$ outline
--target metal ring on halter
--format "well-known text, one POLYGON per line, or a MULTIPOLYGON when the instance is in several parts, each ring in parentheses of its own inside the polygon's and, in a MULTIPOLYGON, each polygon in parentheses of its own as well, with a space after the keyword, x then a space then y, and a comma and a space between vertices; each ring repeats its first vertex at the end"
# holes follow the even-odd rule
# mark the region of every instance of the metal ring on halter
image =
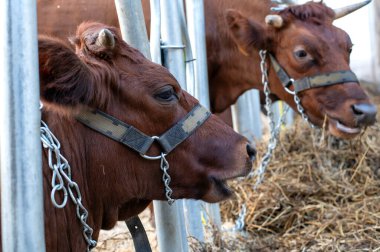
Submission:
POLYGON ((293 84, 294 83, 294 79, 292 78, 291 78, 290 77, 288 85, 284 87, 285 91, 290 94, 293 95, 297 94, 296 93, 296 92, 289 89, 288 86, 293 84))
MULTIPOLYGON (((143 154, 140 153, 140 157, 141 156, 146 159, 149 160, 158 160, 162 158, 162 156, 164 157, 168 154, 164 153, 160 153, 162 154, 158 156, 150 156, 143 154)), ((157 136, 152 136, 151 138, 154 140, 159 139, 159 137, 157 136)))

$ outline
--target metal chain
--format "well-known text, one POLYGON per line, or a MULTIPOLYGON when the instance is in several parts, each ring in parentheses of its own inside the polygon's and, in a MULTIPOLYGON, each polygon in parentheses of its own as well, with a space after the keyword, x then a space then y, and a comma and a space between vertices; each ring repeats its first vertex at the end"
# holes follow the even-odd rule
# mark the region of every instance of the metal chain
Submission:
POLYGON ((302 105, 301 102, 301 101, 297 94, 295 92, 293 93, 295 104, 296 102, 298 112, 300 113, 303 119, 304 120, 308 123, 310 127, 314 129, 315 127, 315 125, 310 121, 308 116, 305 112, 305 110, 302 105))
POLYGON ((68 194, 76 206, 76 214, 82 225, 84 238, 87 244, 87 251, 89 251, 96 246, 96 241, 92 239, 93 229, 87 224, 88 212, 82 203, 82 199, 78 184, 71 179, 71 168, 66 158, 61 154, 60 149, 61 146, 58 140, 48 127, 45 122, 41 120, 41 125, 40 129, 42 146, 48 151, 48 164, 53 173, 51 183, 52 187, 51 196, 51 200, 54 206, 58 208, 62 208, 66 206, 68 194), (55 195, 60 192, 63 194, 63 199, 61 203, 57 203, 55 195))
POLYGON ((242 208, 236 221, 235 222, 234 231, 242 231, 245 225, 246 210, 247 210, 246 208, 246 204, 244 204, 243 203, 242 208))
MULTIPOLYGON (((260 68, 262 76, 263 91, 265 95, 265 106, 269 120, 270 135, 271 134, 266 152, 261 160, 259 168, 253 172, 250 173, 248 177, 256 176, 257 178, 254 188, 255 190, 262 183, 266 169, 270 162, 272 158, 274 149, 276 148, 279 138, 279 134, 281 130, 281 127, 285 122, 286 115, 290 108, 287 104, 280 118, 277 125, 275 125, 274 115, 271 109, 272 105, 272 101, 269 96, 271 92, 269 86, 268 67, 266 61, 267 50, 260 50, 259 53, 261 60, 260 64, 260 68)), ((301 103, 300 99, 295 92, 290 92, 294 96, 294 100, 297 106, 297 110, 301 115, 304 120, 309 124, 311 128, 315 127, 310 121, 301 103)), ((245 227, 244 218, 245 220, 246 207, 244 203, 240 212, 237 221, 236 219, 234 230, 241 230, 245 227)))
POLYGON ((160 167, 163 172, 162 180, 164 184, 165 190, 165 195, 168 201, 168 204, 171 205, 175 202, 175 200, 171 198, 171 196, 173 192, 169 185, 171 181, 171 178, 169 174, 168 173, 169 168, 169 164, 165 157, 165 154, 163 153, 162 152, 161 157, 160 167))
POLYGON ((260 50, 259 54, 261 59, 260 67, 262 74, 262 83, 264 87, 263 90, 265 95, 265 99, 266 103, 265 106, 269 120, 270 120, 269 125, 271 135, 268 144, 267 151, 261 160, 259 168, 249 175, 251 176, 257 176, 257 180, 254 187, 257 188, 257 186, 261 184, 264 178, 265 171, 270 162, 273 155, 273 152, 277 145, 279 137, 279 133, 281 130, 281 126, 284 124, 287 112, 289 111, 289 106, 286 106, 279 120, 277 125, 275 125, 274 115, 271 109, 272 105, 272 102, 269 96, 271 92, 269 86, 268 69, 266 61, 266 57, 267 53, 266 50, 260 50))

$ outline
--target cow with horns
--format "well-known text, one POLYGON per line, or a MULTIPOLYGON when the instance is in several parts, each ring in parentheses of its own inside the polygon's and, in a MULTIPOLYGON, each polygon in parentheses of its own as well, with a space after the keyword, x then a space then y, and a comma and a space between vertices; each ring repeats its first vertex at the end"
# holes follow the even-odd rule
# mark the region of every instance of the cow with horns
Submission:
MULTIPOLYGON (((331 9, 321 2, 309 2, 304 4, 287 6, 282 3, 280 9, 277 4, 269 0, 208 0, 204 2, 206 22, 206 31, 209 83, 211 108, 212 112, 222 112, 232 105, 243 92, 250 89, 263 90, 259 51, 265 52, 271 98, 285 101, 294 109, 300 108, 311 123, 320 126, 325 122, 329 130, 333 135, 344 138, 351 138, 359 134, 362 129, 374 123, 377 111, 375 106, 371 104, 355 75, 350 71, 349 60, 353 44, 346 32, 334 26, 333 21, 350 13, 368 4, 370 0, 335 10, 331 9)), ((87 2, 38 0, 38 11, 39 31, 66 38, 79 21, 93 19, 117 26, 118 22, 113 0, 87 2)), ((147 23, 149 27, 149 1, 142 0, 147 23)))
POLYGON ((112 228, 118 220, 124 220, 139 213, 153 200, 170 200, 184 198, 200 199, 209 202, 218 202, 232 194, 225 181, 249 173, 256 152, 245 139, 200 105, 197 100, 181 89, 177 81, 165 68, 146 59, 141 53, 124 43, 118 29, 98 23, 83 23, 78 27, 76 36, 71 39, 76 47, 75 52, 62 41, 54 37, 39 36, 39 60, 41 97, 43 104, 42 119, 50 129, 42 128, 44 147, 48 149, 43 155, 44 198, 46 251, 85 251, 94 245, 100 230, 112 228), (165 184, 162 179, 164 173, 166 177, 165 184))
POLYGON ((369 1, 335 10, 328 7, 321 2, 310 2, 300 5, 283 6, 278 8, 269 1, 245 1, 205 1, 207 30, 207 41, 210 87, 210 94, 213 111, 222 111, 235 101, 243 91, 253 88, 263 90, 262 77, 260 64, 263 60, 267 65, 269 85, 273 98, 283 100, 294 109, 299 111, 314 124, 320 126, 325 122, 329 130, 333 135, 344 138, 350 138, 359 134, 361 129, 373 124, 375 120, 377 111, 375 106, 371 104, 354 73, 350 71, 349 61, 352 48, 352 43, 347 33, 333 25, 333 21, 348 14, 369 3, 369 1))

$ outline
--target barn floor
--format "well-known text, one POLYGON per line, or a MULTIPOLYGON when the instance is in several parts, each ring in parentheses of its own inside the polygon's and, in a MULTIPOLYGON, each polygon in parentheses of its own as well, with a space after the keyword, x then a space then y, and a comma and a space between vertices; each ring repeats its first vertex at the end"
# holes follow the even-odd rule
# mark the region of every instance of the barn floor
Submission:
MULTIPOLYGON (((190 251, 375 251, 380 251, 380 123, 368 128, 361 136, 349 141, 341 141, 326 135, 321 131, 310 129, 304 122, 297 122, 294 126, 281 132, 281 141, 266 172, 264 183, 255 191, 252 186, 255 182, 254 178, 236 181, 229 183, 236 191, 236 197, 221 204, 222 217, 224 222, 232 224, 237 218, 244 203, 248 209, 245 218, 245 230, 241 232, 220 232, 207 228, 208 238, 206 244, 200 244, 196 241, 191 241, 190 251)), ((124 223, 119 223, 117 227, 107 232, 102 231, 96 251, 134 251, 130 236, 124 223)), ((154 230, 149 221, 150 215, 148 210, 141 215, 154 251, 158 251, 154 230)), ((257 144, 259 157, 265 152, 266 142, 257 144)), ((380 104, 380 97, 374 99, 380 104)))

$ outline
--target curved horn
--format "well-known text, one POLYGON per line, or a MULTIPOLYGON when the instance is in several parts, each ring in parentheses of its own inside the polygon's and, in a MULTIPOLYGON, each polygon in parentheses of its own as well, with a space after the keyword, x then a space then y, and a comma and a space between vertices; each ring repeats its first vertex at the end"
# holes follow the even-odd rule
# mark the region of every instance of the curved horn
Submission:
POLYGON ((283 20, 281 16, 279 15, 267 15, 265 18, 265 23, 272 26, 276 28, 281 28, 283 25, 283 20))
POLYGON ((115 45, 115 40, 114 36, 110 30, 106 29, 102 29, 99 33, 98 37, 96 41, 96 45, 101 46, 99 47, 104 47, 108 49, 113 49, 115 45))
POLYGON ((340 8, 334 10, 335 14, 335 19, 337 19, 345 16, 363 7, 371 2, 373 0, 366 0, 359 3, 355 4, 340 8))

